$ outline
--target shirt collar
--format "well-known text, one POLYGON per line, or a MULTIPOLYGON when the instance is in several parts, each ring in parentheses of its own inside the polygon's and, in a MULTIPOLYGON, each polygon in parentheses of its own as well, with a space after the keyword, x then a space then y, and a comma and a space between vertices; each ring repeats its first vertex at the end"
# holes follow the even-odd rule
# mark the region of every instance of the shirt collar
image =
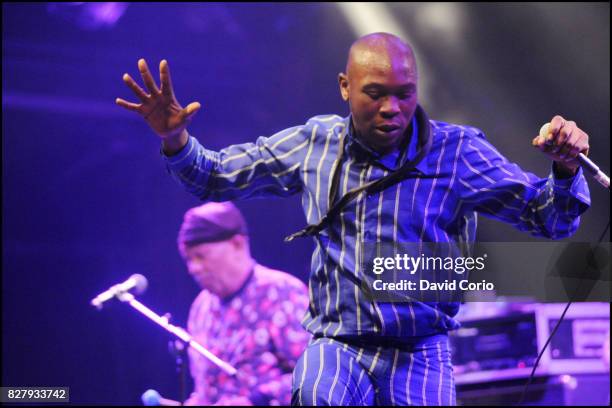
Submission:
POLYGON ((220 299, 220 303, 224 305, 228 304, 235 298, 243 294, 246 287, 250 284, 253 279, 254 272, 257 264, 254 260, 253 262, 248 276, 240 287, 233 293, 227 296, 220 299))
MULTIPOLYGON (((358 154, 358 158, 370 158, 376 163, 380 165, 388 171, 393 171, 398 169, 402 165, 408 161, 416 157, 418 148, 418 126, 416 116, 413 116, 411 123, 411 132, 407 148, 407 155, 406 152, 406 146, 404 142, 398 149, 386 154, 381 154, 368 147, 356 137, 352 124, 352 114, 347 117, 347 141, 345 149, 351 149, 358 154)), ((428 167, 427 162, 429 157, 427 156, 417 164, 416 168, 423 174, 427 173, 428 167)), ((432 133, 431 137, 433 137, 433 128, 432 133)))

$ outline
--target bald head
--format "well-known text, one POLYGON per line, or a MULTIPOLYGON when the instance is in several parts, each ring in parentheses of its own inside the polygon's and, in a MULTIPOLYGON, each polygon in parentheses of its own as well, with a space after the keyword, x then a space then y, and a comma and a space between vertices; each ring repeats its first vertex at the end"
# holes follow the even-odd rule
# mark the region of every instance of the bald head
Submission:
POLYGON ((350 47, 346 68, 346 72, 350 79, 352 73, 366 69, 384 68, 388 69, 394 66, 401 65, 413 75, 416 76, 417 71, 416 66, 416 60, 412 48, 400 38, 390 33, 379 32, 366 35, 359 38, 350 47))
POLYGON ((386 153, 398 148, 402 141, 406 139, 412 118, 418 104, 416 61, 411 47, 398 37, 388 33, 373 33, 360 38, 353 43, 350 49, 345 72, 338 75, 341 97, 349 104, 352 116, 351 120, 357 137, 371 148, 381 153, 386 153))

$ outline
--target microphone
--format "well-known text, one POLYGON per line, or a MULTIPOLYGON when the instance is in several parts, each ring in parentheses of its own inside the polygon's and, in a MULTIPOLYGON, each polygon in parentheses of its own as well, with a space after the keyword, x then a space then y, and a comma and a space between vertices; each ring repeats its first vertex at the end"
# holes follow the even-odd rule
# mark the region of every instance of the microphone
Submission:
MULTIPOLYGON (((581 164, 588 172, 592 174, 595 179, 603 186, 608 189, 610 188, 610 180, 608 176, 600 170, 598 166, 585 155, 582 152, 576 157, 581 164)), ((541 128, 539 134, 540 136, 545 138, 549 132, 550 123, 545 123, 541 128)))
POLYGON ((180 406, 183 405, 179 402, 174 400, 163 398, 157 391, 152 389, 149 389, 142 394, 141 398, 143 405, 148 406, 180 406))
POLYGON ((99 294, 89 303, 99 309, 101 309, 104 303, 118 295, 134 289, 137 294, 141 294, 146 290, 148 283, 147 278, 140 274, 133 274, 125 281, 119 284, 113 286, 104 292, 99 294))

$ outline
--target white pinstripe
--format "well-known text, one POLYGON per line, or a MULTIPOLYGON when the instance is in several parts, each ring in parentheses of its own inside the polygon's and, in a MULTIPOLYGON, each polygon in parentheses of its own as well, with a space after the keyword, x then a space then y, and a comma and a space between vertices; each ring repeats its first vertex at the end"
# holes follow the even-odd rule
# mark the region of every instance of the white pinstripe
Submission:
MULTIPOLYGON (((355 267, 355 276, 359 278, 360 262, 360 245, 359 247, 361 233, 360 218, 360 205, 359 205, 365 192, 361 192, 356 200, 356 204, 355 228, 356 232, 354 265, 355 267)), ((361 326, 361 309, 359 301, 359 287, 356 285, 354 285, 354 291, 356 307, 357 329, 357 334, 360 335, 362 331, 361 326)), ((361 171, 359 181, 360 179, 359 185, 363 185, 364 181, 364 173, 366 169, 365 166, 361 171)))
MULTIPOLYGON (((315 201, 318 212, 318 217, 320 220, 322 216, 321 211, 320 195, 321 173, 321 169, 324 162, 327 156, 329 148, 329 144, 331 139, 332 133, 328 133, 326 139, 324 149, 318 164, 317 166, 316 175, 315 201)), ((307 214, 307 219, 310 219, 310 214, 311 213, 307 214)))
POLYGON ((223 179, 231 178, 247 170, 251 170, 261 163, 268 164, 272 163, 279 160, 284 159, 292 155, 296 152, 300 150, 308 144, 308 140, 305 141, 291 150, 287 152, 277 156, 272 157, 268 159, 259 159, 253 162, 247 166, 235 170, 229 173, 210 173, 211 177, 223 179))
MULTIPOLYGON (((233 191, 245 189, 251 185, 253 180, 256 180, 264 177, 271 176, 279 180, 279 184, 284 186, 284 182, 280 181, 279 177, 281 177, 287 174, 294 172, 300 165, 300 163, 295 163, 294 165, 281 172, 277 173, 273 173, 267 174, 263 173, 253 178, 253 179, 238 186, 231 186, 223 188, 216 189, 215 193, 222 193, 228 191, 233 191)), ((263 185, 262 188, 255 188, 250 191, 252 192, 257 191, 270 186, 266 185, 263 185)), ((286 190, 289 190, 285 187, 282 187, 286 190)))
POLYGON ((307 370, 307 366, 308 356, 307 357, 308 348, 305 349, 303 356, 304 366, 303 368, 301 381, 298 389, 299 389, 298 395, 299 403, 300 406, 303 406, 302 395, 303 391, 303 387, 305 379, 305 375, 307 370))
POLYGON ((331 404, 333 393, 333 392, 338 381, 340 370, 340 349, 336 347, 336 358, 337 356, 336 363, 336 371, 328 397, 328 402, 330 402, 331 404))
POLYGON ((442 362, 441 350, 440 343, 437 343, 436 346, 438 354, 438 361, 440 364, 440 375, 438 387, 438 406, 442 406, 442 388, 443 374, 444 366, 442 362))
MULTIPOLYGON (((308 184, 308 175, 309 173, 308 164, 314 145, 314 139, 316 135, 318 127, 314 126, 311 134, 310 145, 307 153, 305 159, 303 169, 303 178, 304 182, 303 183, 308 193, 308 205, 307 214, 310 214, 312 209, 313 201, 312 193, 311 189, 307 188, 308 184)), ((310 222, 308 215, 306 219, 310 222)))
POLYGON ((343 406, 344 397, 345 397, 347 389, 348 389, 348 385, 350 382, 352 371, 353 361, 352 357, 349 361, 349 372, 348 376, 347 385, 345 385, 343 393, 339 403, 340 406, 343 406))
MULTIPOLYGON (((344 266, 344 257, 346 252, 345 247, 345 238, 346 228, 344 218, 344 211, 341 211, 339 215, 340 220, 341 224, 341 250, 339 258, 339 267, 341 270, 344 266)), ((340 294, 339 271, 335 269, 336 287, 336 301, 335 310, 338 315, 341 316, 340 309, 339 311, 340 294)), ((344 175, 345 175, 343 187, 343 191, 342 195, 346 194, 348 190, 348 176, 350 172, 350 167, 352 163, 353 159, 351 157, 347 162, 347 164, 344 175)), ((340 316, 340 321, 338 327, 334 331, 333 336, 335 337, 340 331, 342 327, 342 321, 340 316)))
POLYGON ((407 405, 412 405, 410 390, 410 383, 413 365, 414 361, 414 357, 412 353, 408 353, 408 354, 410 358, 410 362, 407 375, 406 387, 407 405))
POLYGON ((423 379, 422 395, 423 403, 424 406, 427 406, 426 395, 426 385, 428 377, 428 368, 429 362, 427 356, 426 350, 423 350, 423 355, 425 359, 425 369, 423 379))
POLYGON ((390 383, 390 395, 393 407, 394 406, 396 405, 395 401, 394 392, 394 385, 395 373, 398 359, 399 355, 399 349, 395 349, 394 357, 391 374, 390 383))
POLYGON ((313 405, 316 406, 317 404, 317 388, 319 383, 321 379, 322 374, 324 365, 324 359, 323 344, 319 344, 319 349, 320 359, 319 363, 320 363, 319 371, 313 387, 313 391, 312 395, 313 399, 313 405))
MULTIPOLYGON (((381 329, 384 333, 384 319, 380 310, 376 302, 373 299, 370 303, 370 312, 373 317, 374 314, 371 309, 374 309, 379 320, 381 324, 381 329)), ((362 210, 361 212, 362 220, 361 224, 363 229, 365 225, 366 220, 365 219, 367 203, 367 197, 365 197, 365 191, 364 193, 364 197, 362 210)), ((365 180, 366 183, 370 181, 372 173, 373 167, 372 165, 369 165, 365 180)), ((375 333, 378 332, 378 328, 375 324, 373 328, 375 333)), ((380 208, 379 206, 378 219, 380 222, 380 208)), ((360 256, 363 257, 363 252, 360 256)))

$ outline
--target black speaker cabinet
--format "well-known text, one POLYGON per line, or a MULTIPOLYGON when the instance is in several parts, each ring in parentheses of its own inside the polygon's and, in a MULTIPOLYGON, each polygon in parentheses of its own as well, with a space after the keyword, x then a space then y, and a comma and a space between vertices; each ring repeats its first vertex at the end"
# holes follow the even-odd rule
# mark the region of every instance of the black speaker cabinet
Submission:
POLYGON ((528 378, 517 378, 508 380, 457 385, 457 401, 458 405, 472 406, 477 405, 506 406, 512 405, 545 406, 610 406, 610 374, 594 374, 564 375, 535 377, 529 387, 522 404, 518 404, 528 378))

